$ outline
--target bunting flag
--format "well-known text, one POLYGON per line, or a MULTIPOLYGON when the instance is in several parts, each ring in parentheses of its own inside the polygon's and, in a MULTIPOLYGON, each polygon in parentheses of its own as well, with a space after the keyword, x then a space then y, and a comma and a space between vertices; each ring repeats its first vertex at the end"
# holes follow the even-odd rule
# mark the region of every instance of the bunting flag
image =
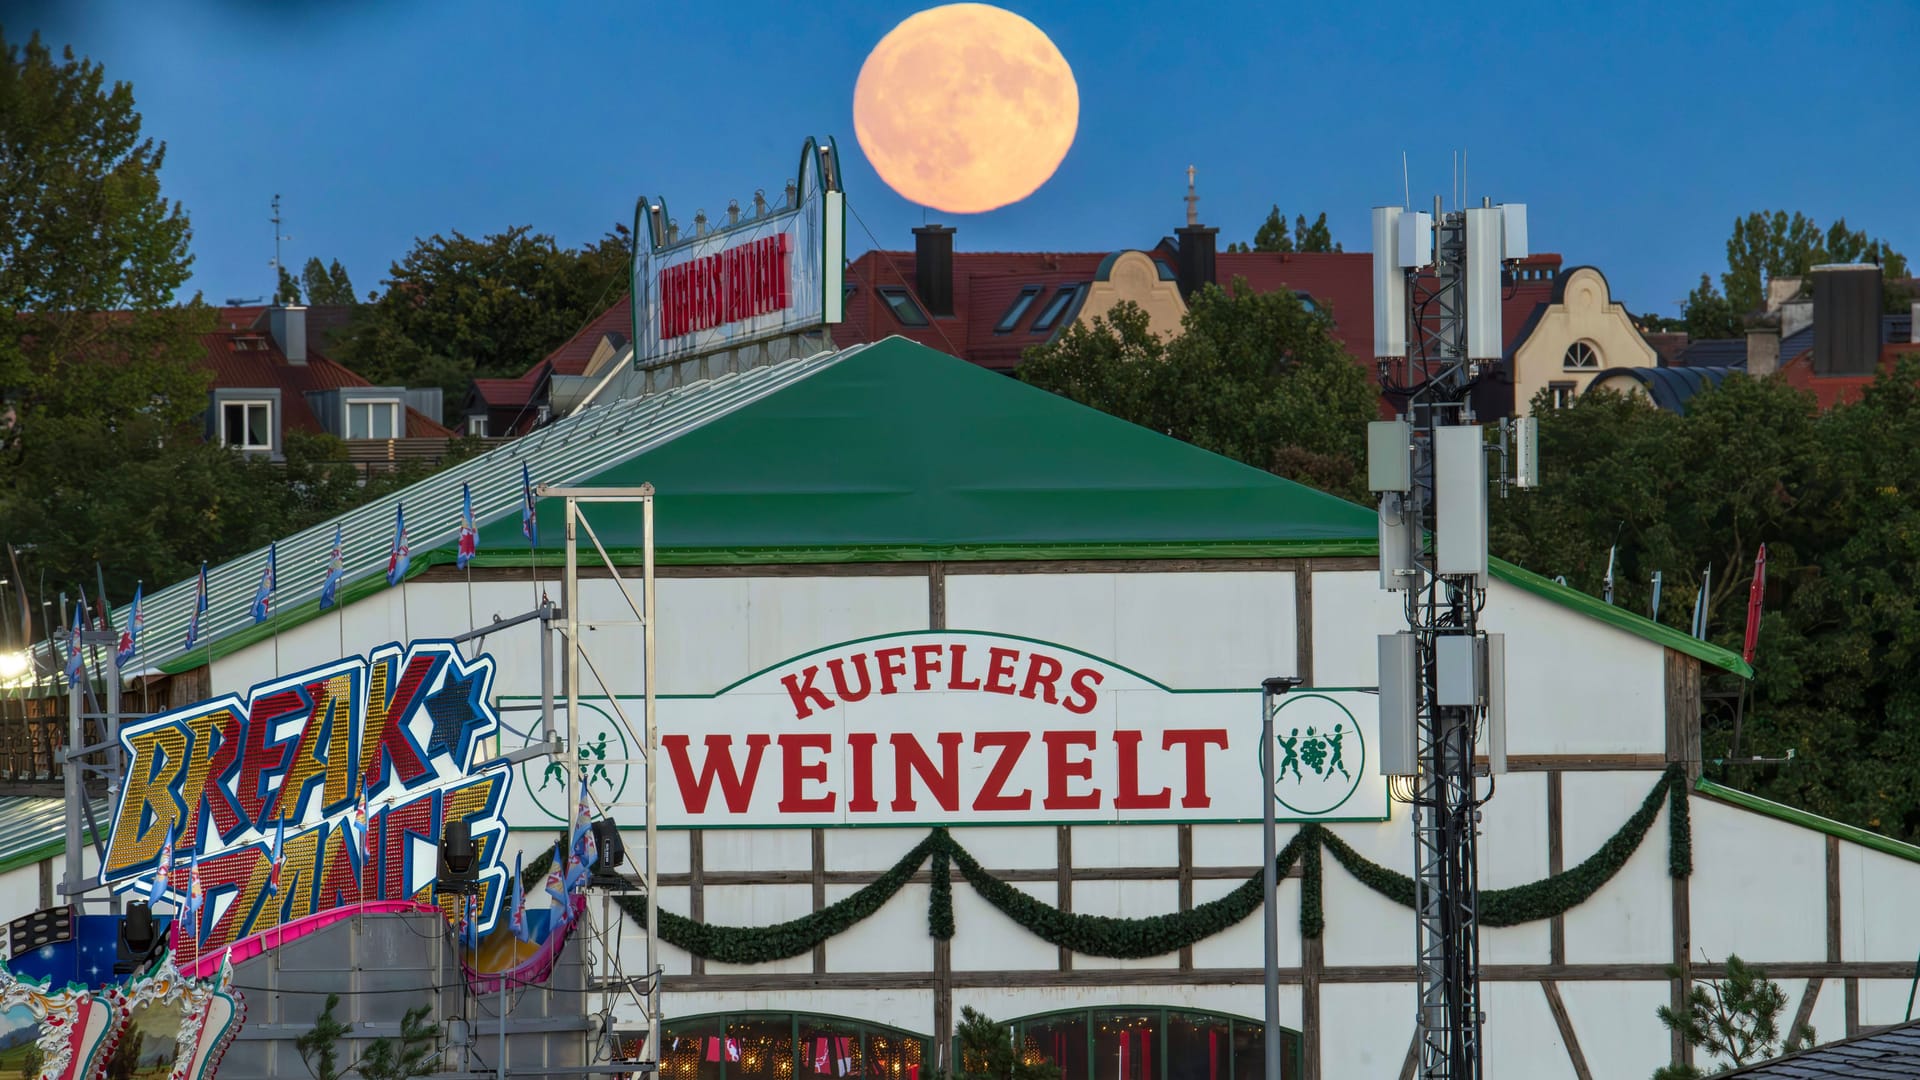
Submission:
POLYGON ((1700 640, 1705 640, 1707 635, 1707 618, 1708 614, 1707 601, 1710 594, 1711 582, 1711 565, 1703 571, 1702 582, 1696 597, 1693 615, 1692 636, 1700 640))
POLYGON ((208 609, 209 603, 209 595, 206 563, 202 561, 198 575, 196 587, 196 599, 191 610, 184 648, 190 650, 194 648, 198 640, 200 630, 201 618, 208 609))
POLYGON ((73 613, 73 620, 68 636, 68 652, 65 673, 70 683, 76 684, 81 681, 84 671, 84 658, 81 638, 84 629, 83 606, 76 606, 73 613))
POLYGON ((1615 558, 1617 554, 1617 543, 1609 551, 1609 560, 1604 581, 1605 602, 1610 605, 1614 603, 1614 578, 1615 558))
POLYGON ((98 589, 97 599, 98 603, 98 629, 105 631, 111 631, 115 629, 111 619, 111 606, 107 599, 107 593, 104 580, 104 570, 100 563, 96 561, 96 578, 98 589))
POLYGON ((470 950, 477 950, 479 946, 479 935, 476 921, 473 916, 473 900, 472 896, 465 896, 463 910, 458 940, 470 950))
POLYGON ((320 593, 320 608, 324 610, 333 606, 337 600, 337 590, 344 573, 343 533, 341 524, 337 524, 329 559, 320 593))
POLYGON ((175 837, 175 827, 169 824, 168 832, 159 857, 154 878, 150 888, 148 900, 150 905, 159 903, 169 887, 170 870, 174 855, 175 837))
POLYGON ((1662 571, 1656 570, 1653 575, 1652 586, 1651 610, 1650 617, 1655 621, 1659 621, 1659 609, 1662 585, 1662 571))
POLYGON ((1759 548, 1756 556, 1754 573, 1750 586, 1749 601, 1743 648, 1743 660, 1750 665, 1755 655, 1766 586, 1766 547, 1764 543, 1759 548))
POLYGON ((517 853, 514 869, 512 903, 510 918, 510 928, 515 938, 523 942, 532 940, 525 908, 525 900, 522 879, 521 855, 517 853))
POLYGON ((277 543, 270 545, 268 559, 260 580, 252 606, 252 616, 256 624, 265 621, 270 613, 277 584, 277 543))
POLYGON ((353 843, 353 853, 356 863, 364 866, 369 852, 368 846, 369 824, 365 793, 363 786, 347 823, 353 843))
POLYGON ((551 868, 546 878, 545 889, 554 902, 551 906, 554 911, 563 911, 567 900, 566 882, 567 878, 565 867, 567 861, 557 843, 551 868))
POLYGON ((457 547, 457 568, 464 570, 477 552, 477 525, 473 510, 469 484, 462 483, 462 506, 457 547))
POLYGON ((203 888, 198 869, 198 852, 190 853, 188 884, 186 900, 180 912, 180 918, 190 926, 194 941, 198 943, 202 938, 199 916, 204 904, 203 888))
POLYGON ((396 531, 391 549, 387 574, 387 580, 390 586, 398 584, 406 575, 410 562, 410 549, 404 521, 404 508, 403 504, 396 508, 396 531))
POLYGON ((530 478, 530 469, 523 459, 522 527, 524 535, 529 541, 531 547, 537 547, 537 516, 535 510, 535 497, 530 478))
POLYGON ((9 560, 12 568, 12 581, 16 583, 15 594, 18 600, 20 611, 21 640, 28 642, 36 640, 32 627, 32 609, 27 594, 25 577, 22 575, 15 548, 9 543, 7 547, 9 560))
POLYGON ((116 664, 123 669, 132 661, 137 651, 138 638, 144 626, 143 611, 143 583, 137 583, 135 599, 129 617, 127 627, 120 633, 116 657, 116 664))
POLYGON ((270 853, 270 866, 267 887, 268 892, 278 895, 280 891, 284 860, 284 845, 285 821, 283 817, 278 823, 277 829, 270 853))
POLYGON ((582 887, 586 882, 588 870, 597 862, 597 847, 592 834, 587 772, 582 768, 579 804, 573 824, 566 885, 569 891, 582 887))

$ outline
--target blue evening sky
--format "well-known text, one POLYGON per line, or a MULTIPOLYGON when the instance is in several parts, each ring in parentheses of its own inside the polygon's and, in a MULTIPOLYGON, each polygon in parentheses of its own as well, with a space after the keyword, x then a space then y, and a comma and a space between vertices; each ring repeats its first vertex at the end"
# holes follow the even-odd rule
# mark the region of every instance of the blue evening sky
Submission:
MULTIPOLYGON (((1453 151, 1466 150, 1468 194, 1530 203, 1532 247, 1603 268, 1630 309, 1671 314, 1702 271, 1720 272, 1733 218, 1754 209, 1804 210, 1824 224, 1838 215, 1920 258, 1920 121, 1911 110, 1911 67, 1920 50, 1920 5, 1907 0, 1446 4, 1188 4, 1011 2, 1053 38, 1075 70, 1082 101, 1078 137, 1058 174, 1028 201, 980 216, 927 215, 957 227, 960 250, 1107 250, 1150 245, 1182 222, 1186 166, 1198 166, 1201 217, 1227 240, 1248 239, 1272 202, 1291 213, 1324 211, 1348 250, 1368 248, 1368 207, 1402 200, 1401 152, 1408 153, 1416 206, 1453 191, 1453 151)), ((866 51, 921 3, 438 3, 427 0, 37 0, 0 9, 9 39, 36 25, 132 84, 148 132, 169 144, 163 183, 194 219, 195 287, 215 303, 270 290, 270 197, 283 195, 287 263, 340 258, 363 294, 419 235, 529 224, 575 246, 630 218, 637 195, 664 195, 682 224, 792 176, 804 135, 835 135, 845 160, 850 251, 907 246, 923 212, 889 192, 864 162, 852 129, 851 92, 866 51)))

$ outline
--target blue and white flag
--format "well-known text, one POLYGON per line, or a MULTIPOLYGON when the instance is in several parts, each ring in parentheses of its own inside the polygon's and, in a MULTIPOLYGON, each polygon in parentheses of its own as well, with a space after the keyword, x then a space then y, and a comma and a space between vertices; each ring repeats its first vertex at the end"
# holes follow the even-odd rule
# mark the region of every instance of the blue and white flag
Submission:
POLYGON ((144 627, 143 606, 143 583, 137 583, 136 595, 126 628, 121 631, 116 656, 116 665, 124 669, 132 660, 137 652, 138 638, 144 627))
POLYGON ((74 608, 72 625, 68 635, 68 652, 65 671, 66 676, 70 683, 78 683, 84 675, 84 660, 81 640, 84 627, 84 601, 74 608))
POLYGON ((523 459, 522 527, 524 535, 529 541, 531 547, 537 547, 537 517, 535 509, 535 497, 530 478, 530 472, 527 464, 523 459))
POLYGON ((189 650, 193 649, 198 641, 201 617, 207 612, 209 604, 209 596, 206 563, 202 561, 197 579, 195 603, 190 613, 190 618, 184 647, 189 650))
POLYGON ((270 545, 268 559, 260 580, 252 606, 252 614, 255 624, 265 621, 270 614, 273 601, 273 595, 277 587, 277 543, 270 545))
POLYGON ((469 484, 463 483, 462 490, 462 504, 457 545, 457 568, 464 570, 477 553, 477 524, 473 510, 469 484))
POLYGON ((398 584, 405 576, 410 564, 410 549, 404 521, 404 505, 399 505, 396 510, 396 531, 390 553, 387 580, 390 586, 398 584))
POLYGON ((175 842, 175 830, 173 825, 169 825, 167 836, 160 854, 155 876, 149 891, 149 905, 160 902, 168 888, 171 865, 173 861, 175 842))
POLYGON ((344 559, 342 526, 337 523, 328 565, 321 589, 319 602, 321 609, 328 609, 336 603, 338 586, 343 576, 344 559))

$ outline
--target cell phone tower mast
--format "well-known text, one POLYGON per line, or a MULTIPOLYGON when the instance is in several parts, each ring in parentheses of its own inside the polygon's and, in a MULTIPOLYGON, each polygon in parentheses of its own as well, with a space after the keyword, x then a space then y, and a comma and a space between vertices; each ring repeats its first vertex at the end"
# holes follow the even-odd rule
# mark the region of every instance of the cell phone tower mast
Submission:
POLYGON ((1504 494, 1511 433, 1516 487, 1533 486, 1535 442, 1532 422, 1501 423, 1498 445, 1490 445, 1473 407, 1473 391, 1482 378, 1496 373, 1502 357, 1501 290, 1508 263, 1526 256, 1526 208, 1518 203, 1443 211, 1437 197, 1431 214, 1384 206, 1373 210, 1375 343, 1381 383, 1388 396, 1406 402, 1399 418, 1369 426, 1369 482, 1380 497, 1381 588, 1404 595, 1407 629, 1379 638, 1382 764, 1398 800, 1412 804, 1416 924, 1416 1074, 1424 1080, 1483 1080, 1483 1010, 1479 987, 1477 840, 1483 806, 1505 766, 1504 639, 1479 625, 1487 590, 1488 451, 1498 449, 1504 494))

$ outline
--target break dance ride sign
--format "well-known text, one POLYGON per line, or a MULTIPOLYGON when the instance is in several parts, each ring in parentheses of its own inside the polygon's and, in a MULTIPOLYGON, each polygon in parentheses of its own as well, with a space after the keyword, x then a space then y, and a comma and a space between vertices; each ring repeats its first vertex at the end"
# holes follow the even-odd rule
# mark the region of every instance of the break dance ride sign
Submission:
POLYGON ((246 696, 232 694, 147 718, 127 727, 120 736, 128 767, 106 845, 100 881, 117 891, 159 896, 193 929, 194 948, 203 956, 310 915, 363 900, 432 901, 442 825, 457 818, 470 822, 481 886, 474 922, 482 933, 493 927, 508 881, 500 856, 510 769, 479 761, 500 723, 490 701, 495 668, 492 657, 465 660, 451 642, 423 642, 404 649, 397 644, 254 686, 246 696))
MULTIPOLYGON (((976 631, 902 633, 833 646, 774 666, 710 696, 660 696, 662 774, 658 783, 659 821, 664 827, 1201 822, 1256 822, 1262 820, 1261 693, 1257 688, 1174 690, 1126 668, 1061 645, 976 631)), ((1356 690, 1300 690, 1290 694, 1276 714, 1275 816, 1290 821, 1385 820, 1387 786, 1377 767, 1377 694, 1356 690)), ((582 709, 581 758, 597 800, 610 805, 644 788, 643 765, 604 764, 593 753, 603 743, 622 750, 631 739, 606 701, 582 709)), ((553 828, 566 819, 566 783, 530 775, 509 816, 516 826, 553 828)), ((621 711, 638 723, 639 706, 621 699, 621 711)))

